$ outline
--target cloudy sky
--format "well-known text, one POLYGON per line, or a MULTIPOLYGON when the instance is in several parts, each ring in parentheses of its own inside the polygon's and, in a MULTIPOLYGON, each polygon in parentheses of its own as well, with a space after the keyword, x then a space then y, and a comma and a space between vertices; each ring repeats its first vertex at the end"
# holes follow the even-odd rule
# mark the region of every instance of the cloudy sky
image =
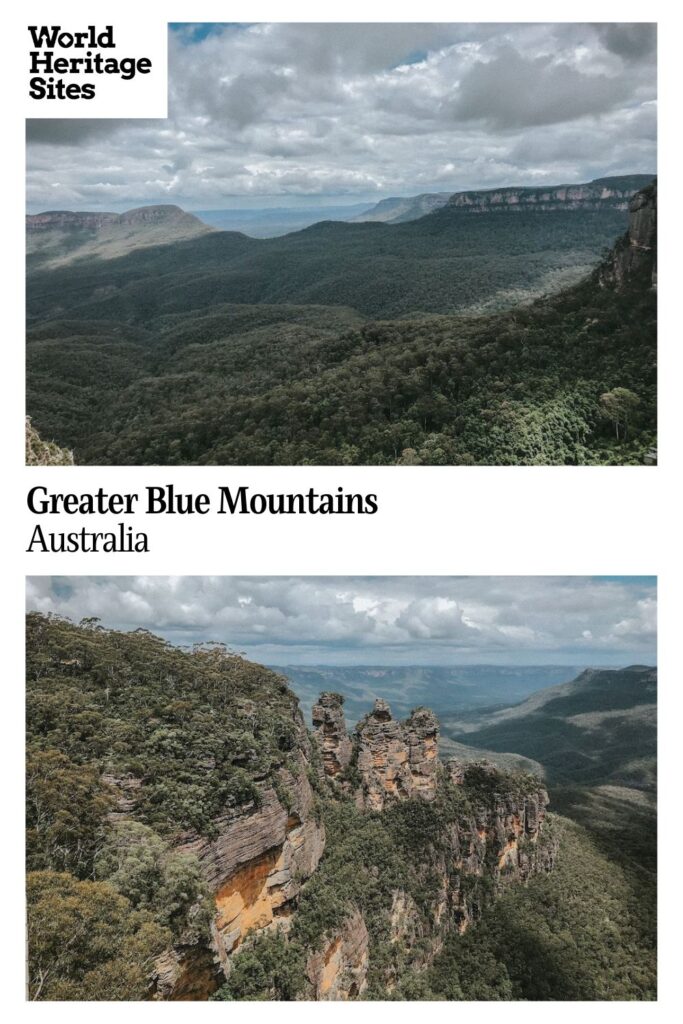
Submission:
POLYGON ((399 24, 178 25, 170 29, 168 121, 28 120, 28 202, 30 211, 52 208, 121 210, 144 203, 173 202, 190 209, 315 205, 376 201, 387 196, 505 185, 581 181, 607 174, 656 171, 656 42, 654 25, 518 24, 399 24))
POLYGON ((613 665, 656 662, 656 583, 650 577, 98 577, 30 577, 27 583, 27 608, 66 616, 75 621, 95 614, 107 626, 126 630, 145 627, 179 645, 210 640, 221 641, 257 661, 273 664, 372 664, 395 665, 426 664, 530 664, 613 665))

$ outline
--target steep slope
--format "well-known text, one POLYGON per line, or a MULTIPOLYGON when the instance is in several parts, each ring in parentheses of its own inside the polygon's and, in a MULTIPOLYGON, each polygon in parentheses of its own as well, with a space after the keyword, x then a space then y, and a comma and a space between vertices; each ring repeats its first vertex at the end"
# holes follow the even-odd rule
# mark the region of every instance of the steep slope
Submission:
POLYGON ((522 212, 528 208, 546 212, 559 209, 578 210, 593 210, 609 208, 627 210, 633 195, 650 184, 654 175, 631 175, 600 178, 587 183, 532 187, 511 187, 482 191, 459 192, 452 195, 446 205, 445 214, 451 214, 458 210, 481 213, 506 212, 522 212))
POLYGON ((45 442, 32 425, 30 418, 26 416, 25 427, 25 462, 26 466, 67 465, 73 465, 73 454, 69 451, 60 447, 52 442, 45 442))
POLYGON ((333 743, 321 719, 312 740, 284 679, 215 645, 181 652, 143 630, 125 634, 105 630, 92 618, 79 625, 31 613, 27 619, 27 853, 29 873, 29 950, 31 998, 207 999, 224 983, 235 986, 260 950, 280 951, 285 961, 277 992, 323 999, 356 998, 370 985, 394 987, 396 960, 384 957, 392 945, 406 969, 423 970, 452 929, 463 933, 503 888, 551 868, 555 851, 551 828, 544 825, 547 793, 531 775, 506 775, 487 764, 440 766, 437 758, 438 722, 427 709, 416 709, 405 723, 395 722, 387 705, 378 703, 349 740, 337 696, 324 694, 320 710, 336 716, 337 733, 333 743), (379 844, 345 867, 356 875, 352 886, 338 876, 340 849, 325 860, 327 820, 336 828, 342 820, 358 838, 376 832, 379 844), (63 949, 62 935, 73 934, 74 942, 63 949))
POLYGON ((574 681, 541 691, 518 705, 485 714, 476 714, 459 722, 457 718, 444 722, 449 735, 471 746, 504 751, 514 751, 537 760, 544 766, 548 783, 616 784, 648 789, 653 789, 656 757, 656 670, 639 665, 620 670, 586 670, 574 681))
POLYGON ((412 197, 389 198, 381 201, 368 211, 354 218, 356 222, 368 221, 388 223, 397 223, 413 220, 445 207, 449 213, 459 210, 475 213, 507 211, 517 212, 531 208, 543 211, 562 209, 578 210, 611 208, 627 210, 629 200, 637 191, 647 186, 653 178, 652 174, 635 174, 600 178, 587 183, 529 187, 513 186, 486 190, 428 193, 412 197))
POLYGON ((29 985, 32 1000, 228 999, 652 999, 656 980, 653 888, 637 866, 611 860, 584 829, 547 814, 548 795, 538 778, 523 772, 504 773, 488 762, 438 761, 438 720, 424 707, 400 723, 380 700, 349 735, 339 694, 322 693, 313 716, 313 736, 305 729, 295 698, 281 677, 216 645, 179 650, 143 630, 126 634, 103 629, 95 618, 76 624, 31 613, 27 620, 27 820, 29 985))
POLYGON ((141 248, 170 244, 207 234, 212 229, 196 217, 173 205, 159 205, 138 208, 121 214, 61 211, 50 211, 26 216, 26 247, 28 269, 53 269, 92 259, 111 260, 141 248))
POLYGON ((453 193, 447 192, 440 193, 424 193, 416 196, 406 197, 393 197, 381 200, 375 206, 353 218, 354 222, 402 223, 422 217, 445 205, 453 193))
POLYGON ((325 829, 314 809, 309 776, 311 745, 295 698, 281 678, 214 645, 184 653, 143 630, 128 634, 105 631, 92 619, 77 627, 67 621, 30 615, 27 621, 28 820, 27 853, 31 884, 31 988, 46 998, 103 998, 116 992, 113 978, 99 979, 109 987, 94 995, 101 972, 117 972, 117 942, 140 944, 132 965, 143 965, 147 956, 155 963, 150 990, 150 964, 123 980, 128 997, 205 998, 218 986, 226 962, 248 935, 287 925, 304 881, 314 872, 325 846, 325 829), (119 914, 121 937, 115 931, 97 947, 83 947, 71 974, 67 965, 42 989, 43 958, 58 957, 45 930, 43 905, 68 916, 81 896, 85 902, 100 898, 102 915, 119 914))

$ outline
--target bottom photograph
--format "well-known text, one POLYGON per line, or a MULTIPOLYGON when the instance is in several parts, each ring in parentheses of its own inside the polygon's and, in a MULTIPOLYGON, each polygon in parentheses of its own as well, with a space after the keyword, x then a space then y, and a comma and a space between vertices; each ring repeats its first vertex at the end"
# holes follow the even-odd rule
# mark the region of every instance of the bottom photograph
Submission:
POLYGON ((26 631, 28 1000, 293 1000, 652 1000, 656 998, 656 774, 657 760, 656 578, 627 576, 195 577, 28 577, 26 631))

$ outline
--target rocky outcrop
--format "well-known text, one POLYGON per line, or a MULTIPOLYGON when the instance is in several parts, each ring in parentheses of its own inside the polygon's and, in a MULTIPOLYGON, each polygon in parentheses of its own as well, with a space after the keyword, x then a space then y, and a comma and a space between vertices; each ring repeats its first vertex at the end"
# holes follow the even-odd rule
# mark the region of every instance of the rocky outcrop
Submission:
POLYGON ((397 223, 414 220, 442 209, 467 213, 490 213, 510 211, 535 210, 547 211, 562 209, 572 210, 583 209, 597 210, 608 208, 626 210, 630 199, 636 191, 649 183, 649 175, 625 175, 597 179, 588 183, 533 187, 515 186, 484 190, 473 190, 451 193, 429 193, 411 197, 394 197, 382 200, 369 210, 354 218, 355 222, 371 221, 389 223, 397 223))
POLYGON ((343 925, 335 934, 327 938, 322 949, 310 955, 307 962, 306 973, 311 986, 313 998, 317 1000, 347 1000, 357 998, 362 994, 367 986, 367 973, 369 961, 369 936, 365 922, 358 908, 353 908, 343 925))
POLYGON ((158 1000, 183 1001, 205 1001, 216 991, 222 980, 222 973, 214 958, 210 948, 202 944, 197 944, 192 946, 179 945, 166 951, 156 960, 152 977, 153 997, 158 1000))
POLYGON ((352 743, 347 731, 343 708, 344 698, 337 693, 325 692, 320 694, 319 701, 312 707, 312 721, 314 738, 318 745, 321 753, 324 773, 327 777, 334 778, 343 773, 348 766, 352 756, 352 743))
POLYGON ((225 971, 229 970, 228 957, 240 946, 246 935, 287 924, 302 884, 315 870, 324 850, 325 836, 323 825, 313 817, 313 795, 303 766, 297 777, 282 769, 280 781, 292 801, 289 809, 283 806, 274 788, 263 787, 258 805, 244 807, 215 822, 217 839, 187 835, 179 845, 179 850, 196 855, 208 886, 215 896, 216 912, 214 941, 216 953, 225 971))
MULTIPOLYGON (((346 730, 341 697, 325 692, 313 708, 314 735, 333 794, 351 793, 365 811, 380 812, 395 801, 412 799, 432 803, 440 796, 444 809, 429 812, 430 830, 419 857, 410 867, 416 892, 430 894, 419 898, 406 889, 395 889, 385 907, 385 932, 391 953, 382 972, 388 992, 399 985, 403 969, 420 971, 430 964, 451 930, 464 931, 481 913, 502 886, 525 881, 538 871, 551 869, 554 857, 553 839, 543 827, 549 795, 533 776, 508 775, 487 761, 466 763, 451 759, 443 768, 438 761, 438 721, 429 709, 416 708, 404 722, 393 719, 388 703, 380 698, 356 728, 353 743, 346 730), (462 791, 458 799, 450 786, 462 791)), ((260 781, 258 799, 213 821, 214 838, 187 833, 179 837, 175 848, 196 856, 216 906, 210 940, 181 941, 156 961, 153 982, 155 998, 175 1000, 205 999, 229 977, 235 958, 251 947, 252 938, 276 929, 287 934, 294 923, 302 887, 316 869, 324 851, 325 833, 314 812, 314 797, 308 778, 310 745, 302 730, 296 770, 281 768, 275 781, 260 781)), ((308 952, 305 967, 309 996, 317 1000, 350 1000, 361 996, 366 988, 372 941, 361 909, 350 900, 344 923, 330 931, 308 952)), ((131 798, 127 788, 121 799, 131 798)))
POLYGON ((636 278, 652 287, 656 287, 657 265, 657 184, 656 179, 647 187, 638 192, 633 198, 629 206, 629 226, 627 232, 619 239, 606 260, 599 269, 598 278, 601 286, 621 289, 636 278))
POLYGON ((427 709, 415 709, 405 723, 393 720, 388 702, 377 698, 372 712, 361 721, 356 728, 357 766, 360 782, 357 802, 367 810, 381 811, 388 801, 415 798, 433 800, 436 794, 438 743, 438 723, 432 712, 427 709))
POLYGON ((450 833, 451 872, 449 883, 449 901, 458 929, 463 932, 483 909, 481 894, 472 882, 484 878, 495 885, 525 881, 537 872, 551 870, 556 850, 550 836, 544 844, 538 842, 549 801, 548 792, 531 778, 526 782, 511 786, 509 776, 502 773, 488 761, 466 763, 451 759, 446 767, 452 784, 466 787, 471 810, 450 833))
POLYGON ((447 210, 464 210, 475 213, 492 213, 502 211, 515 211, 532 210, 549 211, 561 209, 568 210, 592 210, 609 208, 626 210, 633 195, 647 183, 647 176, 633 175, 620 177, 597 179, 589 183, 569 185, 530 187, 511 187, 482 191, 456 192, 448 201, 447 210))
POLYGON ((53 442, 47 442, 42 439, 36 429, 32 426, 30 418, 26 416, 25 423, 25 453, 26 465, 37 465, 41 466, 56 465, 74 465, 73 452, 59 446, 53 442))
POLYGON ((303 752, 299 750, 299 769, 295 775, 285 769, 280 770, 277 787, 261 784, 258 801, 232 810, 213 822, 214 839, 188 832, 179 837, 176 847, 179 852, 193 854, 198 860, 205 880, 215 902, 215 916, 212 924, 210 945, 179 945, 168 951, 156 963, 153 987, 157 997, 174 1000, 207 998, 193 994, 200 990, 211 994, 231 972, 231 959, 247 938, 269 930, 288 928, 302 885, 314 872, 323 853, 325 842, 324 826, 313 814, 313 794, 306 773, 307 761, 303 752), (287 807, 282 800, 283 792, 287 795, 287 807))

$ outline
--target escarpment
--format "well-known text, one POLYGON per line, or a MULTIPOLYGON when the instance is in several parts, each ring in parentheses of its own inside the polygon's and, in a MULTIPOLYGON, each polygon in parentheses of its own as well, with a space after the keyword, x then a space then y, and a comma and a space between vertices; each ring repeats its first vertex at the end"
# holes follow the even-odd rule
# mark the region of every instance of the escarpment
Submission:
POLYGON ((210 995, 230 973, 232 956, 249 937, 250 942, 260 934, 288 928, 303 884, 314 872, 324 851, 325 825, 314 815, 314 797, 306 772, 308 767, 307 750, 299 749, 296 758, 296 772, 281 768, 274 785, 259 784, 256 799, 212 821, 213 838, 189 832, 179 836, 177 850, 197 859, 214 904, 209 941, 199 950, 196 945, 179 947, 164 955, 157 967, 155 981, 156 994, 169 999, 195 999, 197 966, 201 962, 205 988, 210 995))
POLYGON ((216 952, 225 967, 228 955, 237 949, 247 934, 269 928, 290 916, 302 882, 313 873, 323 853, 325 840, 324 826, 313 815, 313 795, 305 770, 305 756, 300 752, 300 773, 296 776, 283 769, 278 782, 287 789, 289 807, 284 807, 274 787, 264 786, 260 792, 258 805, 253 803, 214 821, 214 827, 218 834, 215 839, 184 835, 178 849, 197 857, 216 904, 215 937, 216 952))
MULTIPOLYGON (((438 721, 430 710, 417 707, 404 722, 393 718, 389 705, 380 699, 349 735, 339 694, 324 693, 313 709, 313 731, 307 731, 296 697, 281 676, 212 644, 184 652, 144 631, 126 634, 100 628, 94 619, 80 625, 32 613, 27 628, 29 753, 27 848, 32 891, 30 964, 33 991, 42 991, 35 939, 53 912, 87 914, 106 932, 115 922, 122 936, 116 972, 128 971, 130 998, 172 1000, 265 998, 342 1000, 402 993, 403 980, 429 968, 450 933, 456 937, 481 916, 503 888, 553 867, 555 843, 546 815, 547 793, 534 776, 505 774, 491 764, 438 761, 438 721), (73 739, 74 707, 83 727, 73 739)), ((85 937, 83 959, 96 955, 85 937)))
POLYGON ((349 736, 340 694, 323 693, 312 709, 312 747, 304 733, 298 734, 297 771, 281 768, 276 785, 261 784, 259 799, 214 820, 214 838, 187 833, 178 838, 178 849, 197 858, 215 905, 210 940, 202 949, 190 943, 165 953, 156 966, 156 995, 169 999, 202 999, 226 982, 232 998, 238 997, 241 957, 267 956, 266 936, 277 936, 288 957, 301 962, 300 999, 351 1000, 379 989, 394 992, 406 971, 419 974, 431 965, 450 933, 464 933, 506 885, 521 883, 553 866, 556 845, 545 827, 548 793, 533 776, 508 775, 489 762, 441 764, 438 758, 438 721, 429 709, 416 708, 404 722, 394 719, 387 701, 378 700, 349 736), (331 841, 316 813, 317 804, 334 822, 331 841), (399 857, 399 874, 390 866, 399 857))
POLYGON ((656 179, 649 185, 635 194, 629 205, 629 226, 625 234, 619 239, 606 259, 598 270, 598 281, 604 287, 612 287, 618 290, 625 288, 632 280, 637 279, 655 288, 657 278, 657 184, 656 179))
POLYGON ((506 210, 517 211, 526 210, 549 211, 562 209, 577 210, 597 210, 609 208, 626 210, 633 195, 647 180, 642 174, 598 179, 588 183, 533 187, 505 187, 497 189, 459 192, 452 195, 445 206, 447 210, 465 210, 478 213, 488 213, 506 210))

